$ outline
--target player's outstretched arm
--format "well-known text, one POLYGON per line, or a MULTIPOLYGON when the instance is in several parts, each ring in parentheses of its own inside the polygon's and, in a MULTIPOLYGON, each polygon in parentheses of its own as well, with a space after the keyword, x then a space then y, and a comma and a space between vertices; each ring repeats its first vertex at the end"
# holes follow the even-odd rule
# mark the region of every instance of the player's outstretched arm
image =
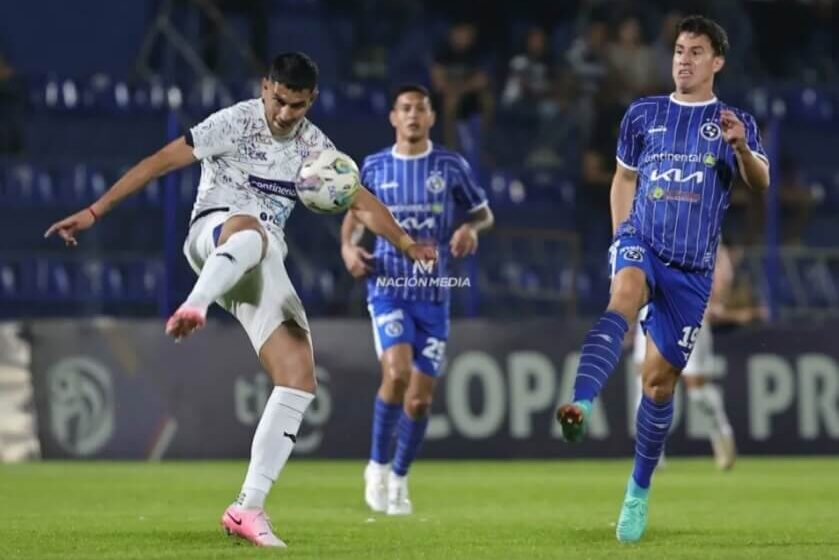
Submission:
POLYGON ((488 206, 482 206, 472 214, 472 218, 460 226, 453 234, 450 243, 450 249, 454 257, 458 258, 473 254, 477 251, 478 245, 478 234, 491 228, 494 223, 494 215, 488 206))
POLYGON ((363 188, 358 191, 350 210, 356 220, 377 235, 382 236, 413 260, 430 261, 436 260, 437 256, 436 248, 416 243, 396 221, 388 209, 370 192, 363 188))
POLYGON ((613 233, 617 232, 618 227, 629 217, 636 189, 637 181, 637 172, 626 167, 619 162, 614 176, 612 182, 610 194, 610 199, 613 233))
POLYGON ((359 278, 364 276, 370 272, 372 268, 368 263, 374 257, 358 244, 362 237, 365 229, 363 225, 355 217, 354 212, 350 211, 345 214, 341 229, 341 254, 346 268, 354 278, 359 278))
POLYGON ((76 234, 91 227, 96 221, 107 213, 121 201, 142 188, 151 180, 172 171, 186 166, 194 162, 193 148, 186 143, 185 138, 181 137, 167 145, 154 154, 144 159, 127 172, 92 205, 50 226, 44 236, 48 237, 56 232, 69 247, 77 245, 76 234))

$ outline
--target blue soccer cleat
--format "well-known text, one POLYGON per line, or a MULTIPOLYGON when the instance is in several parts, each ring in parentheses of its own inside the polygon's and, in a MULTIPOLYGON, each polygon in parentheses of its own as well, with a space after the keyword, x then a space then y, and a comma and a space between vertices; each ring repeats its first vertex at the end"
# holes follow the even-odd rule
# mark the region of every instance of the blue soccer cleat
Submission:
POLYGON ((629 543, 639 541, 643 535, 647 525, 648 497, 649 489, 644 489, 637 485, 631 475, 630 477, 624 499, 616 527, 616 534, 617 540, 623 543, 629 543))

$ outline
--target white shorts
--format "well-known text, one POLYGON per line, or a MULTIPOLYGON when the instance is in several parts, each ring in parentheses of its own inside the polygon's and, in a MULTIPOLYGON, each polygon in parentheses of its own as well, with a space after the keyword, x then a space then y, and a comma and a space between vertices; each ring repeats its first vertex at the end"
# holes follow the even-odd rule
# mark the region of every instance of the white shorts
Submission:
MULTIPOLYGON (((710 326, 707 321, 703 320, 692 352, 681 374, 685 376, 694 376, 698 375, 713 376, 715 364, 713 356, 713 338, 710 326)), ((636 326, 633 350, 633 362, 640 366, 644 360, 647 341, 641 323, 646 314, 646 307, 644 307, 639 315, 639 320, 636 326)))
MULTIPOLYGON (((219 305, 235 316, 244 328, 257 354, 269 336, 284 322, 293 321, 300 327, 309 331, 309 326, 303 305, 290 280, 284 265, 284 258, 287 252, 287 247, 283 238, 266 230, 268 247, 265 257, 258 266, 247 272, 234 288, 217 301, 219 305)), ((247 212, 232 210, 211 213, 199 219, 191 226, 184 244, 184 253, 193 270, 198 274, 207 258, 216 247, 214 230, 219 229, 226 220, 235 215, 252 215, 247 212)))

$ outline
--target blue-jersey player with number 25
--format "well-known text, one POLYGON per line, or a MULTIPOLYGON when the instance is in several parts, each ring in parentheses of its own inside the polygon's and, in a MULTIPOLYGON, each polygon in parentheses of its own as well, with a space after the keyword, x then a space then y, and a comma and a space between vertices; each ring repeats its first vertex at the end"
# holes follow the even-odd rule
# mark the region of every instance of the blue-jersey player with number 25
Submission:
POLYGON ((753 116, 718 100, 713 92, 714 77, 724 66, 728 42, 726 32, 713 20, 692 15, 679 23, 672 64, 675 91, 669 96, 646 97, 633 102, 622 119, 617 148, 618 166, 611 187, 611 211, 615 237, 610 253, 612 280, 609 306, 584 339, 575 383, 573 401, 558 408, 557 415, 565 441, 576 442, 583 439, 594 401, 618 362, 624 336, 644 305, 649 307, 643 326, 647 339, 646 354, 642 369, 643 393, 636 417, 635 460, 616 527, 619 542, 638 542, 646 529, 649 486, 673 418, 673 391, 693 348, 709 298, 722 220, 736 179, 761 192, 769 187, 769 165, 753 116))
POLYGON ((422 85, 404 85, 394 95, 390 121, 396 132, 396 145, 366 157, 361 172, 362 183, 386 205, 406 231, 419 242, 439 247, 437 262, 415 263, 402 257, 397 247, 381 237, 377 238, 373 256, 356 244, 363 227, 349 211, 342 226, 342 254, 346 267, 354 277, 367 276, 368 301, 377 353, 381 364, 382 381, 375 399, 370 460, 365 470, 365 500, 372 510, 390 515, 406 515, 413 511, 408 495, 407 473, 425 435, 434 384, 441 367, 449 330, 449 292, 452 287, 464 287, 464 279, 447 275, 449 258, 466 256, 477 251, 478 233, 492 226, 493 219, 484 190, 477 184, 467 163, 460 155, 432 144, 428 134, 435 119, 428 92, 422 85), (466 221, 455 228, 455 206, 460 206, 467 214, 466 221), (395 452, 390 450, 395 431, 396 435, 395 452))

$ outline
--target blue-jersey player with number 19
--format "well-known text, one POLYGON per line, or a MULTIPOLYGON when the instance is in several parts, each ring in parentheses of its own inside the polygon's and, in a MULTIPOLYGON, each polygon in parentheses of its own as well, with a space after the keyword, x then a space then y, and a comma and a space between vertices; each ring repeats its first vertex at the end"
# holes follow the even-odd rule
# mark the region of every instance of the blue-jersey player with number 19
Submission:
POLYGON ((397 248, 382 237, 377 238, 373 256, 356 244, 364 229, 352 213, 348 213, 342 227, 342 254, 347 268, 354 277, 367 276, 368 300, 376 349, 381 365, 382 381, 375 399, 370 460, 365 470, 365 500, 372 510, 393 515, 411 514, 412 506, 408 497, 407 474, 425 435, 434 385, 443 360, 449 329, 449 290, 469 283, 467 278, 450 277, 447 272, 450 254, 456 258, 472 254, 477 248, 479 232, 491 227, 493 218, 484 192, 475 181, 468 164, 460 155, 432 144, 428 135, 435 118, 428 91, 420 85, 405 85, 396 91, 389 119, 396 132, 396 144, 365 159, 361 174, 362 183, 386 205, 409 235, 419 242, 439 247, 437 262, 413 263, 402 257, 397 248), (467 220, 455 229, 455 206, 465 209, 467 220), (390 450, 395 431, 396 435, 395 452, 390 450))
POLYGON ((736 178, 755 190, 765 191, 769 184, 769 166, 753 116, 719 101, 713 93, 714 75, 723 68, 728 44, 726 33, 717 23, 700 16, 690 16, 679 23, 672 64, 675 92, 668 96, 640 98, 629 107, 621 124, 617 151, 618 167, 611 188, 612 220, 616 237, 610 250, 612 283, 609 307, 584 339, 574 389, 574 402, 560 407, 557 412, 564 439, 572 443, 583 439, 594 401, 617 364, 628 325, 635 323, 640 307, 649 306, 643 326, 648 342, 642 370, 643 394, 636 417, 635 462, 615 529, 619 542, 638 542, 646 528, 649 486, 672 421, 674 388, 693 348, 709 297, 721 225, 736 178))

